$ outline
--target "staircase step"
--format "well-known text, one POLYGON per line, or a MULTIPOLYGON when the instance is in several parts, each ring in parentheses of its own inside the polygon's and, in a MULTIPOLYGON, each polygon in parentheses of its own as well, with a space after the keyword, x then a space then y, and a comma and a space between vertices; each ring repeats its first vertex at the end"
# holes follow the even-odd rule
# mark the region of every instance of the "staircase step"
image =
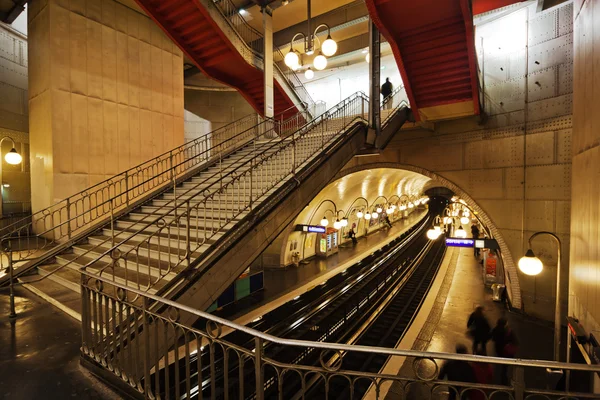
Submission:
MULTIPOLYGON (((141 210, 138 210, 139 212, 129 214, 128 216, 134 215, 151 214, 159 215, 158 212, 171 209, 166 207, 161 207, 149 205, 145 205, 141 207, 141 210)), ((204 218, 205 216, 203 210, 200 210, 192 208, 190 215, 199 217, 204 218)), ((245 212, 237 213, 237 215, 230 220, 234 221, 238 221, 244 218, 249 213, 245 212)), ((221 220, 222 218, 215 217, 207 214, 206 217, 207 220, 214 219, 221 220)))
MULTIPOLYGON (((162 276, 168 280, 172 280, 178 275, 173 272, 167 272, 170 265, 167 261, 161 261, 145 257, 132 255, 127 256, 123 254, 122 257, 126 257, 127 260, 135 263, 137 261, 140 263, 139 268, 140 272, 146 275, 149 275, 155 278, 162 276)), ((109 264, 112 260, 110 255, 101 255, 105 252, 106 248, 98 247, 88 244, 82 244, 73 246, 74 255, 83 256, 104 262, 109 264)), ((119 265, 123 267, 125 265, 119 265)))
MULTIPOLYGON (((61 254, 56 257, 57 263, 55 268, 63 268, 54 274, 59 278, 74 276, 74 283, 77 287, 79 293, 80 277, 79 269, 87 265, 87 271, 113 280, 117 283, 123 285, 136 289, 144 290, 149 287, 148 293, 153 294, 159 289, 166 284, 166 280, 161 280, 156 285, 152 285, 157 279, 149 276, 141 271, 141 267, 139 274, 137 266, 121 265, 122 260, 114 270, 111 265, 110 259, 97 260, 93 257, 73 253, 61 254), (131 272, 135 271, 135 275, 131 272), (70 274, 69 271, 74 274, 70 274)), ((144 265, 146 272, 148 267, 144 265)), ((66 283, 62 285, 68 286, 66 283)))
POLYGON ((57 263, 44 265, 38 267, 38 273, 40 276, 47 277, 46 279, 56 282, 77 293, 80 293, 81 278, 81 274, 77 271, 57 263))
MULTIPOLYGON (((126 242, 118 246, 122 253, 133 254, 137 246, 141 245, 138 249, 138 255, 144 257, 171 263, 173 265, 180 263, 180 257, 183 258, 185 254, 184 243, 177 247, 168 248, 161 242, 160 246, 153 242, 143 242, 144 238, 136 235, 136 239, 131 239, 126 242)), ((111 249, 111 238, 104 231, 105 235, 97 235, 88 237, 90 244, 102 247, 106 250, 111 249)), ((211 246, 210 244, 203 244, 192 253, 192 260, 198 257, 211 246)), ((194 247, 196 246, 194 242, 194 247)))
POLYGON ((23 283, 23 286, 41 298, 72 317, 81 323, 81 295, 60 284, 48 279, 38 282, 31 282, 40 278, 40 275, 33 275, 19 278, 19 281, 23 283))
MULTIPOLYGON (((212 228, 216 228, 220 227, 224 224, 235 223, 239 222, 241 218, 230 219, 208 218, 205 219, 203 215, 197 216, 196 212, 190 214, 190 226, 198 228, 203 228, 207 227, 212 228)), ((135 213, 129 213, 126 218, 118 221, 117 226, 120 222, 135 223, 147 223, 155 219, 157 215, 153 214, 135 213)), ((174 221, 175 217, 173 215, 163 216, 164 221, 168 224, 174 221)), ((182 218, 181 223, 186 227, 186 218, 182 218)), ((183 209, 182 214, 186 211, 183 209)))
MULTIPOLYGON (((197 227, 195 224, 196 221, 201 222, 199 218, 194 220, 193 218, 189 220, 191 224, 190 231, 190 237, 203 237, 205 228, 207 228, 211 232, 217 230, 225 232, 232 228, 236 224, 233 222, 228 222, 225 220, 220 221, 214 220, 210 223, 197 227)), ((122 232, 126 231, 134 233, 142 229, 146 233, 150 233, 159 232, 160 228, 155 224, 148 226, 146 225, 153 219, 149 217, 148 222, 121 220, 116 222, 115 229, 122 232)), ((186 219, 180 218, 180 233, 174 223, 169 232, 164 228, 160 233, 161 237, 167 240, 169 235, 177 237, 181 236, 184 240, 186 233, 186 219)), ((168 225, 170 221, 169 222, 165 216, 165 221, 168 225)), ((171 218, 171 222, 175 219, 171 218)))

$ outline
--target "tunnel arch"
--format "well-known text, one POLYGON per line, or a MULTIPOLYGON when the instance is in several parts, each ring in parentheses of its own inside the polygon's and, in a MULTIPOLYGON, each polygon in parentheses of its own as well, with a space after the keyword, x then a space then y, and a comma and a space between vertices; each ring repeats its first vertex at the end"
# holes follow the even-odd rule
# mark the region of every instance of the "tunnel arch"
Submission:
POLYGON ((383 168, 403 170, 414 172, 430 178, 432 182, 434 182, 453 191, 456 195, 465 200, 473 210, 478 212, 480 218, 489 228, 497 241, 501 251, 505 270, 508 274, 508 278, 511 284, 506 286, 510 291, 510 297, 513 307, 521 310, 522 304, 521 292, 519 278, 514 260, 506 242, 502 234, 486 211, 464 190, 453 182, 431 171, 424 168, 412 165, 392 162, 372 162, 374 163, 362 164, 344 168, 331 180, 333 182, 345 176, 358 172, 371 169, 383 168))

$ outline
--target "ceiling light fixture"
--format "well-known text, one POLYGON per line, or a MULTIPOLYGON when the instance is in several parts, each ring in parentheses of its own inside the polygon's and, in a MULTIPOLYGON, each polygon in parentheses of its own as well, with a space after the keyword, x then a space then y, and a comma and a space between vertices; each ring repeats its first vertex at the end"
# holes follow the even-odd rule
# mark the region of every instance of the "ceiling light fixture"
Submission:
POLYGON ((321 24, 317 26, 315 30, 311 34, 311 24, 312 20, 311 15, 311 0, 307 0, 307 34, 300 32, 296 33, 290 42, 290 48, 284 59, 286 65, 293 70, 297 70, 301 66, 299 53, 294 50, 293 45, 295 39, 299 36, 303 36, 304 53, 309 56, 315 53, 316 48, 315 43, 316 39, 320 48, 320 53, 313 59, 313 67, 317 70, 322 70, 326 68, 327 64, 327 57, 333 56, 337 51, 338 46, 335 40, 331 38, 331 32, 330 27, 326 24, 321 24), (316 35, 321 28, 327 28, 327 38, 322 44, 316 35))
POLYGON ((314 73, 310 67, 304 73, 305 78, 309 80, 313 78, 314 77, 314 73))

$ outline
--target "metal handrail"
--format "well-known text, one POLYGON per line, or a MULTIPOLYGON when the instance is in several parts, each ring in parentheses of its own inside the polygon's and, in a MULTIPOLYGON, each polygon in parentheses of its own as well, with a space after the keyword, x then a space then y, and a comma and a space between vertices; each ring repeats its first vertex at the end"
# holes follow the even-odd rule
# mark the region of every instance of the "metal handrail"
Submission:
MULTIPOLYGON (((160 296, 154 295, 110 281, 105 278, 82 271, 82 275, 91 280, 95 280, 106 284, 101 287, 114 286, 115 292, 125 293, 129 292, 135 294, 135 298, 146 298, 162 305, 194 315, 198 317, 247 334, 265 341, 282 345, 309 348, 318 348, 328 350, 347 352, 361 352, 382 354, 392 356, 401 356, 422 359, 433 359, 456 360, 471 362, 482 362, 514 366, 548 368, 553 370, 564 369, 593 372, 600 372, 600 366, 595 366, 584 364, 575 364, 553 361, 525 359, 512 359, 497 357, 450 353, 438 352, 429 352, 372 346, 356 345, 351 345, 340 343, 323 342, 282 338, 265 333, 203 311, 185 305, 160 296)), ((129 297, 120 295, 121 300, 129 297)))
MULTIPOLYGON (((32 222, 22 227, 20 220, 4 229, 8 229, 20 225, 15 229, 1 237, 0 241, 5 241, 9 239, 16 233, 21 230, 26 226, 29 227, 35 224, 36 217, 41 220, 49 215, 56 217, 57 210, 60 216, 63 209, 70 205, 74 205, 78 203, 77 199, 98 191, 104 188, 124 179, 129 180, 138 173, 150 169, 155 170, 155 166, 163 162, 173 156, 174 152, 199 146, 204 149, 203 153, 212 149, 207 147, 209 141, 212 142, 216 139, 217 143, 216 147, 229 140, 233 139, 239 134, 247 130, 246 126, 254 127, 256 120, 256 114, 250 114, 202 136, 161 154, 151 159, 126 170, 69 197, 45 209, 38 211, 22 221, 31 218, 32 222), (219 138, 222 134, 241 126, 244 130, 229 137, 219 138), (60 205, 64 203, 64 207, 60 205)), ((69 215, 66 221, 55 224, 37 234, 38 236, 50 233, 57 228, 79 217, 69 215)), ((95 208, 99 208, 115 197, 124 195, 122 191, 121 193, 112 195, 107 199, 100 203, 96 203, 91 207, 83 210, 86 213, 90 213, 95 208)), ((153 175, 140 182, 136 183, 137 187, 143 185, 150 180, 155 179, 157 175, 153 175)), ((65 236, 70 236, 73 232, 69 229, 67 235, 61 235, 59 232, 59 238, 54 237, 54 241, 59 240, 65 236)), ((168 171, 162 170, 158 174, 163 174, 168 171)), ((69 209, 66 214, 71 214, 69 209)), ((98 218, 92 218, 89 222, 98 218)))
POLYGON ((388 121, 395 113, 399 109, 405 107, 409 107, 409 104, 404 85, 402 85, 393 90, 392 94, 383 99, 380 106, 382 117, 388 109, 388 105, 391 102, 392 107, 385 117, 384 119, 383 117, 381 123, 383 127, 388 121))
MULTIPOLYGON (((3 228, 4 233, 0 238, 0 243, 5 244, 9 241, 15 241, 20 244, 25 243, 25 250, 17 246, 11 246, 19 256, 15 263, 24 258, 29 261, 34 253, 53 248, 55 244, 59 243, 64 239, 69 239, 86 229, 113 221, 116 213, 126 209, 134 202, 139 201, 143 196, 165 187, 171 184, 175 185, 177 178, 183 175, 196 166, 208 163, 213 156, 220 155, 252 139, 259 130, 267 132, 273 129, 262 129, 265 125, 276 126, 287 123, 288 120, 282 121, 263 120, 256 123, 259 118, 256 114, 250 114, 188 142, 73 195, 56 204, 3 228)), ((38 259, 44 256, 44 252, 33 257, 38 259)), ((0 266, 5 261, 0 257, 0 266)), ((294 115, 290 119, 298 118, 294 115)))
MULTIPOLYGON (((183 264, 189 266, 194 258, 193 254, 210 240, 226 226, 242 213, 253 208, 253 203, 283 180, 333 138, 344 132, 346 121, 342 122, 342 129, 333 133, 325 140, 323 127, 320 136, 310 135, 313 129, 329 121, 335 122, 338 114, 361 104, 361 119, 365 109, 364 105, 368 100, 363 92, 358 92, 332 108, 326 113, 308 122, 299 130, 283 140, 276 138, 269 141, 250 159, 242 163, 216 181, 189 197, 187 196, 208 180, 197 183, 194 187, 174 196, 172 208, 159 215, 149 214, 155 217, 134 232, 125 231, 112 237, 114 245, 83 267, 85 269, 91 267, 107 255, 120 255, 112 258, 114 263, 122 259, 123 267, 127 269, 130 256, 139 256, 140 252, 148 251, 158 243, 159 260, 163 260, 169 265, 163 270, 159 264, 158 275, 154 281, 150 279, 146 285, 140 283, 138 274, 131 274, 133 279, 138 279, 131 282, 138 288, 144 287, 149 290, 165 277, 183 264), (145 239, 131 249, 123 251, 119 249, 137 235, 145 235, 145 239), (233 215, 228 215, 228 206, 234 203, 233 192, 241 182, 245 183, 243 188, 238 187, 238 200, 243 199, 236 208, 232 208, 233 215), (200 240, 199 222, 203 222, 203 238, 200 240), (185 238, 185 249, 179 245, 179 238, 185 238), (290 159, 280 160, 276 157, 286 157, 291 150, 290 159), (192 235, 191 226, 195 219, 195 235, 192 235), (290 161, 292 170, 284 170, 290 161), (168 260, 172 256, 176 257, 175 263, 168 260), (165 221, 165 217, 173 217, 170 222, 165 221), (170 239, 177 239, 174 247, 170 239), (217 201, 217 206, 208 203, 212 201, 217 201), (203 209, 204 220, 200 221, 203 209), (209 218, 211 227, 206 227, 209 218), (270 169, 266 174, 263 168, 270 169), (161 245, 167 250, 160 250, 161 245), (266 161, 272 161, 271 166, 266 161), (212 212, 206 213, 207 208, 212 212)), ((100 275, 111 271, 115 280, 115 265, 108 264, 99 271, 100 275)), ((139 263, 131 272, 139 272, 139 263)))
MULTIPOLYGON (((280 130, 279 126, 287 123, 288 120, 281 121, 265 120, 254 126, 223 142, 219 143, 219 146, 226 142, 237 138, 240 136, 248 136, 251 132, 255 132, 259 131, 264 135, 272 132, 275 137, 276 132, 280 130), (259 129, 263 127, 268 123, 272 127, 265 129, 259 129)), ((70 265, 87 256, 103 246, 110 240, 114 245, 114 240, 119 234, 97 244, 89 249, 85 252, 76 256, 68 262, 56 268, 37 279, 33 280, 28 280, 27 283, 36 283, 44 280, 68 267, 70 265)), ((153 216, 159 215, 164 216, 177 209, 177 197, 158 208, 158 210, 142 218, 139 222, 143 222, 153 216), (161 214, 160 210, 167 210, 165 214, 161 214)), ((112 199, 106 200, 111 204, 111 212, 110 219, 100 221, 97 225, 105 225, 110 223, 112 228, 115 222, 119 220, 113 216, 112 199)), ((182 162, 173 166, 175 170, 189 161, 187 159, 182 162)), ((0 238, 0 242, 5 248, 7 245, 6 238, 0 238)), ((219 149, 219 158, 222 158, 223 149, 219 149)), ((173 180, 173 187, 174 189, 179 181, 173 180)), ((227 147, 227 151, 235 147, 235 145, 227 147)), ((217 171, 212 177, 222 174, 217 171)), ((253 118, 257 118, 256 114, 250 114, 253 118)), ((296 115, 289 118, 292 119, 297 119, 296 115)), ((209 152, 215 148, 211 148, 205 151, 209 152)), ((14 283, 14 285, 19 285, 22 283, 14 283)))
POLYGON ((479 392, 486 398, 497 398, 496 394, 517 400, 529 399, 533 397, 571 399, 596 399, 598 394, 571 392, 568 388, 568 374, 573 371, 599 374, 600 367, 541 360, 529 360, 397 349, 380 347, 282 338, 250 328, 179 303, 135 289, 83 272, 81 278, 82 322, 81 363, 103 371, 106 378, 112 377, 146 398, 158 398, 165 392, 175 398, 207 397, 219 393, 231 398, 265 398, 265 390, 275 391, 268 397, 282 397, 287 390, 299 392, 287 394, 286 398, 304 398, 313 383, 325 384, 326 397, 332 388, 327 384, 333 379, 340 379, 352 388, 365 378, 376 399, 385 397, 380 391, 382 385, 398 382, 403 386, 397 398, 405 398, 412 385, 416 384, 432 395, 450 391, 463 398, 465 393, 479 392), (493 364, 512 369, 512 378, 507 385, 500 385, 447 381, 440 377, 440 360, 455 360, 482 365, 493 364), (357 367, 344 370, 344 360, 356 353, 378 354, 387 358, 406 357, 408 366, 412 366, 412 375, 381 372, 367 372, 357 367), (567 371, 567 390, 536 389, 526 386, 526 368, 547 371, 567 371), (320 363, 307 365, 278 361, 277 355, 269 356, 265 354, 266 347, 271 345, 300 347, 303 354, 315 353, 320 363), (253 346, 237 345, 230 342, 224 336, 232 331, 244 332, 252 338, 253 346), (186 320, 202 318, 207 323, 203 328, 185 325, 182 321, 184 314, 186 320), (255 376, 246 380, 244 374, 253 371, 255 376), (290 386, 286 388, 287 376, 292 376, 290 386), (223 354, 220 360, 214 354, 223 354))

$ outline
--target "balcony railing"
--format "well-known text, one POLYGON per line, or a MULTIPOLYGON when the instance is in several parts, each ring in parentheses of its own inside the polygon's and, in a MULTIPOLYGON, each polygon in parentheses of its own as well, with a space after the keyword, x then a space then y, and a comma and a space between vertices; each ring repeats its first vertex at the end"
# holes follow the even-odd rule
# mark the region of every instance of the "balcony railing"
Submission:
POLYGON ((84 361, 104 371, 104 376, 124 384, 144 398, 248 398, 265 399, 265 391, 269 391, 269 398, 305 398, 310 390, 320 385, 320 391, 330 398, 338 398, 341 394, 333 390, 342 382, 347 389, 349 399, 355 398, 353 387, 368 385, 373 399, 383 398, 382 389, 393 384, 397 387, 394 398, 408 400, 410 391, 417 390, 424 394, 423 399, 445 398, 445 393, 454 392, 457 398, 466 399, 475 394, 485 400, 506 399, 520 400, 529 399, 598 399, 598 394, 570 392, 533 386, 524 378, 531 374, 544 376, 547 370, 584 374, 591 378, 600 372, 600 366, 561 363, 549 361, 514 359, 416 351, 279 338, 145 292, 118 285, 99 277, 83 274, 81 285, 82 309, 82 342, 81 351, 84 361), (451 360, 498 366, 509 371, 512 378, 507 385, 480 384, 439 380, 438 374, 444 362, 451 360), (345 368, 344 359, 358 352, 387 357, 406 357, 413 371, 407 375, 376 373, 345 368), (285 347, 294 346, 319 355, 319 365, 303 365, 287 363, 265 356, 263 349, 267 343, 285 347), (251 336, 255 342, 252 349, 236 345, 228 341, 225 332, 242 332, 251 336), (187 313, 207 321, 204 329, 186 326, 179 322, 187 313), (241 371, 252 371, 253 379, 245 379, 241 371), (167 349, 158 355, 157 348, 167 349), (290 386, 295 395, 290 397, 290 386))

